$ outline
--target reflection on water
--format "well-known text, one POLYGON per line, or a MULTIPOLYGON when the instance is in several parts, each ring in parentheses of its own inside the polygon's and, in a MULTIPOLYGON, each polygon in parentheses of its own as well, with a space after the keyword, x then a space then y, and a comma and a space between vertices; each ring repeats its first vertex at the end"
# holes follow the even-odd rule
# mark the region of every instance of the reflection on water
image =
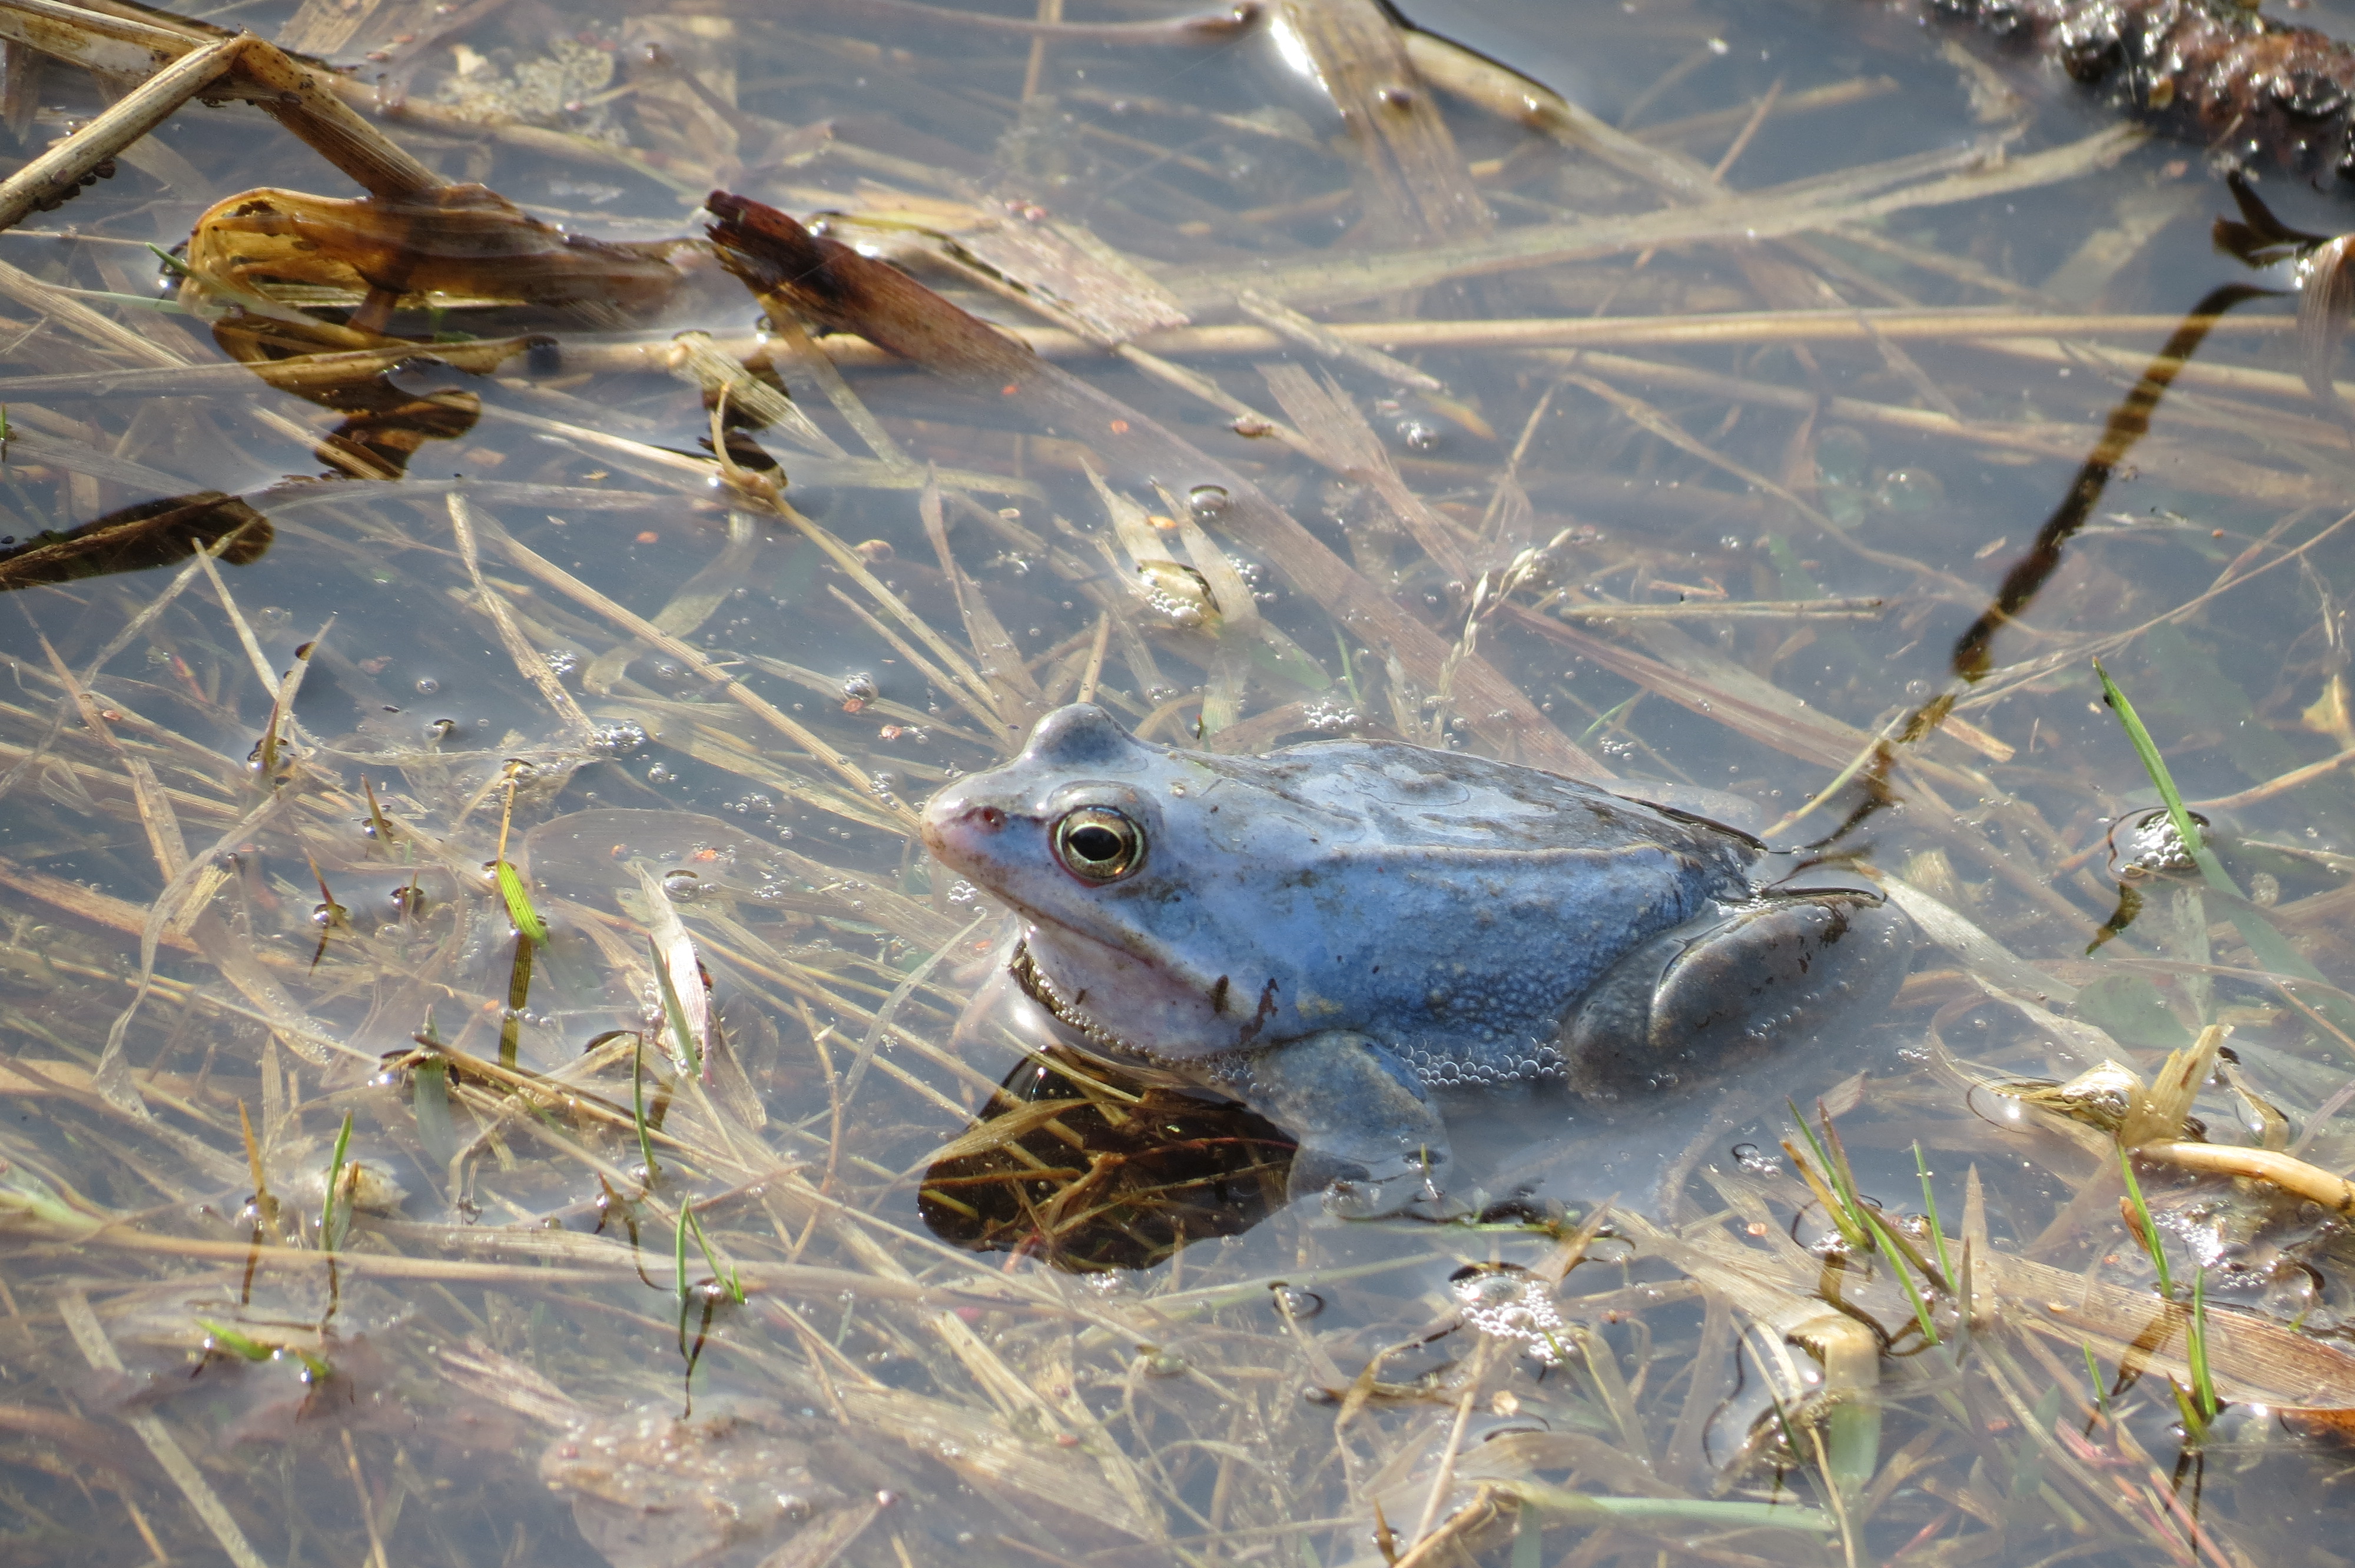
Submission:
MULTIPOLYGON (((676 6, 267 5, 218 13, 352 73, 270 90, 286 122, 191 101, 0 232, 0 577, 10 617, 0 715, 0 1336, 6 1560, 885 1564, 1064 1562, 2319 1562, 2355 1379, 2345 1228, 2350 1063, 2346 438, 2324 328, 2288 296, 2329 257, 2344 204, 2257 168, 2248 201, 2020 58, 1872 6, 1434 3, 1418 34, 1345 0, 1207 10, 1134 0, 676 6), (1487 1206, 1464 1223, 1344 1224, 1284 1202, 1289 1144, 1236 1107, 1037 1057, 965 1010, 1004 968, 1000 911, 921 852, 922 804, 1076 700, 1151 739, 1241 753, 1336 734, 1400 738, 1583 774, 1827 849, 1889 891, 1928 940, 1893 1003, 1805 1061, 1605 1107, 1551 1093, 1451 1097, 1448 1125, 1487 1206)), ((22 159, 104 111, 117 90, 12 44, 0 111, 22 159)), ((120 18, 42 37, 121 75, 216 37, 120 18)))
POLYGON ((1099 1082, 1105 1069, 1088 1065, 1073 1075, 1035 1057, 1018 1067, 971 1131, 944 1150, 925 1173, 918 1207, 934 1234, 963 1247, 1034 1255, 1072 1271, 1150 1268, 1189 1242, 1241 1234, 1283 1204, 1292 1145, 1278 1129, 1237 1106, 1148 1086, 1099 1082))

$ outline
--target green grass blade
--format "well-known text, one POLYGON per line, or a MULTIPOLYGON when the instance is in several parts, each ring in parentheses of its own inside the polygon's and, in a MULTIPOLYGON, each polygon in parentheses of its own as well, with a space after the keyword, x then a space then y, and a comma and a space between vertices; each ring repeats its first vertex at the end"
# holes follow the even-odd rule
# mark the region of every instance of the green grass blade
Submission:
POLYGON ((2184 1385, 2170 1375, 2168 1381, 2179 1411, 2188 1444, 2195 1446, 2204 1439, 2207 1425, 2196 1400, 2184 1385))
POLYGON ((247 1361, 259 1362, 270 1360, 273 1353, 272 1348, 236 1330, 210 1319, 199 1318, 196 1320, 198 1327, 204 1330, 211 1343, 208 1348, 216 1348, 231 1352, 247 1361))
MULTIPOLYGON (((2106 672, 2097 657, 2092 664, 2103 688, 2105 702, 2117 715, 2133 747, 2165 805, 2185 849, 2198 861, 2205 847, 2203 836, 2189 810, 2153 738, 2129 700, 2106 672)), ((2211 879, 2237 895, 2238 890, 2219 866, 2211 879)), ((2209 867, 2203 863, 2200 867, 2205 874, 2209 867)))
POLYGON ((430 1161, 438 1169, 446 1166, 457 1149, 456 1138, 451 1118, 446 1064, 437 1060, 420 1063, 412 1072, 412 1109, 421 1147, 430 1161))
POLYGON ((2141 1238, 2153 1263, 2162 1294, 2172 1299, 2172 1281, 2162 1242, 2132 1166, 2130 1153, 2122 1147, 2117 1150, 2121 1171, 2130 1201, 2140 1225, 2141 1238))
MULTIPOLYGON (((2129 700, 2096 659, 2092 662, 2108 705, 2117 715, 2133 747, 2166 808, 2174 827, 2206 883, 2232 899, 2225 913, 2262 968, 2272 973, 2328 983, 2318 969, 2291 947, 2275 927, 2254 908, 2206 842, 2152 737, 2129 700)), ((2310 1004, 2342 1032, 2355 1036, 2355 1009, 2335 996, 2313 999, 2310 1004)))
POLYGON ((674 1056, 686 1072, 698 1073, 701 1071, 700 1055, 659 943, 651 934, 648 938, 650 957, 663 1003, 666 1021, 677 1042, 674 1056))
MULTIPOLYGON (((1796 1124, 1815 1157, 1816 1168, 1822 1172, 1821 1182, 1830 1218, 1849 1247, 1862 1247, 1869 1238, 1859 1217, 1853 1213, 1849 1196, 1841 1188, 1824 1146, 1792 1100, 1785 1100, 1796 1124)), ((1800 1160, 1803 1177, 1808 1174, 1805 1160, 1800 1160)), ((1792 1150, 1795 1160, 1798 1159, 1796 1150, 1792 1150)))
POLYGON ((741 1306, 746 1299, 738 1273, 731 1267, 723 1267, 715 1254, 690 1204, 684 1204, 682 1208, 713 1277, 726 1285, 733 1300, 741 1306))
POLYGON ((498 885, 512 920, 517 930, 536 944, 545 945, 549 939, 549 929, 534 906, 519 874, 512 863, 503 859, 496 863, 496 874, 498 885))
POLYGON ((1955 1279, 1955 1276, 1949 1255, 1931 1179, 1921 1146, 1917 1139, 1913 1146, 1922 1189, 1925 1215, 1928 1220, 1942 1276, 1948 1280, 1955 1279))
POLYGON ((336 1196, 343 1183, 342 1180, 353 1123, 352 1112, 347 1111, 344 1117, 334 1148, 322 1216, 320 1236, 322 1251, 336 1250, 336 1196))
POLYGON ((1887 1229, 1879 1218, 1868 1210, 1861 1214, 1871 1234, 1875 1245, 1904 1289, 1924 1339, 1933 1347, 1942 1342, 1931 1318, 1924 1299, 1900 1255, 1887 1229))
POLYGON ((646 1187, 651 1190, 658 1173, 658 1167, 651 1145, 645 1113, 643 1081, 644 1037, 641 1033, 634 1036, 633 1055, 633 1102, 634 1124, 645 1167, 646 1187))
POLYGON ((2212 1422, 2220 1408, 2208 1355, 2205 1287, 2206 1269, 2202 1266, 2195 1275, 2190 1319, 2187 1334, 2187 1357, 2193 1382, 2193 1393, 2205 1417, 2212 1422))

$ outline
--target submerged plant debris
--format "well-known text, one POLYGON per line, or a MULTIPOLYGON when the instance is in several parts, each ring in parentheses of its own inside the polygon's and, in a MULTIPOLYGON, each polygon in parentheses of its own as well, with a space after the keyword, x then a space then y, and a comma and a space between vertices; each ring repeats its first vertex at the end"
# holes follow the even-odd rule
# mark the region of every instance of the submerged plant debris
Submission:
POLYGON ((2355 801, 2344 203, 2282 174, 2344 175, 2347 50, 2252 7, 1504 1, 1392 13, 1375 0, 794 0, 771 7, 265 0, 195 14, 0 0, 0 1554, 13 1566, 138 1561, 857 1568, 1026 1564, 2337 1563, 2355 1420, 2355 801), (1481 1186, 1463 1219, 1344 1224, 1287 1199, 1291 1141, 1244 1111, 1035 1047, 984 1001, 1010 986, 1001 910, 928 862, 913 832, 923 800, 1072 700, 1100 704, 1145 738, 1239 754, 1338 735, 1400 738, 1605 780, 1876 879, 1926 938, 1896 1004, 1829 1051, 1643 1101, 1490 1095, 1449 1107, 1481 1186))

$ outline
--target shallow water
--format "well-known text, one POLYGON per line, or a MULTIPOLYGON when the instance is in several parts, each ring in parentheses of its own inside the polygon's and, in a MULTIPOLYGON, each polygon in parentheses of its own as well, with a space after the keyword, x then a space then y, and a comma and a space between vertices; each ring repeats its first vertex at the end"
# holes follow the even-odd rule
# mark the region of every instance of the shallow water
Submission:
MULTIPOLYGON (((348 197, 352 183, 256 111, 188 106, 72 203, 0 235, 6 688, 1 694, 0 1520, 8 1562, 1049 1563, 2333 1561, 2355 1361, 2339 1217, 2270 1186, 2137 1161, 2149 1219, 2122 1213, 2115 1101, 2022 1097, 2113 1057, 2154 1084, 2168 1053, 2222 1022, 2235 1055, 2192 1107, 2213 1145, 2290 1154, 2314 1183, 2354 1162, 2343 881, 2355 799, 2327 760, 2351 751, 2342 416, 2307 392, 2286 293, 2237 302, 2178 376, 2035 593, 1957 678, 1969 636, 2179 318, 2230 284, 2290 289, 2210 243, 2234 202, 2195 146, 2123 140, 2117 117, 2035 66, 1848 0, 1738 7, 1462 0, 1405 9, 1638 137, 1604 160, 1445 96, 1398 97, 1425 160, 1372 177, 1298 37, 1028 36, 845 6, 470 9, 233 6, 219 17, 408 81, 391 132, 433 170, 609 240, 694 236, 714 186, 811 216, 985 317, 1023 328, 1065 372, 972 395, 837 334, 804 350, 709 259, 681 254, 661 305, 623 310, 642 254, 553 300, 496 263, 423 300, 280 286, 276 339, 219 299, 156 313, 158 262, 218 200, 260 187, 348 197), (925 861, 912 815, 941 780, 1001 760, 1039 713, 1085 692, 1155 739, 1243 750, 1348 731, 1721 793, 1776 845, 1814 842, 1887 880, 1930 934, 1898 1003, 1807 1059, 1616 1107, 1541 1092, 1450 1105, 1491 1209, 1479 1224, 1339 1224, 1284 1206, 1283 1135, 1235 1110, 1029 1061, 959 1012, 995 969, 997 912, 925 861), (2159 799, 2091 668, 2096 655, 2130 698, 2242 897, 2137 851, 2159 799), (354 319, 418 344, 300 396, 233 360, 351 348, 354 319), (1392 350, 1435 387, 1254 326, 1246 288, 1392 350), (525 938, 490 870, 505 858, 546 938, 525 938), (1120 534, 1089 471, 1155 519, 1120 534), (458 340, 534 339, 469 366, 458 340), (192 494, 176 532, 136 509, 192 494), (1901 739, 1942 694, 1955 720, 1901 739)), ((49 65, 27 150, 102 107, 83 74, 49 65)), ((2287 226, 2330 233, 2346 205, 2275 176, 2256 187, 2287 226)), ((1068 21, 1141 24, 1183 8, 1067 0, 1068 21)), ((2179 1132, 2183 1100, 2142 1111, 2137 1139, 2179 1132)), ((226 270, 253 238, 190 253, 226 270)))

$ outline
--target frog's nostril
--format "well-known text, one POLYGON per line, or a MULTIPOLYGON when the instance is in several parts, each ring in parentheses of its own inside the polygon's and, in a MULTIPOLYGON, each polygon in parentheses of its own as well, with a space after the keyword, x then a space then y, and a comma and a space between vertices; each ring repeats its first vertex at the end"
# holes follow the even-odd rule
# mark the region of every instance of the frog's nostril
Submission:
POLYGON ((1004 825, 1006 819, 1004 811, 996 807, 984 807, 974 813, 974 819, 981 827, 993 832, 1000 830, 1004 825))

